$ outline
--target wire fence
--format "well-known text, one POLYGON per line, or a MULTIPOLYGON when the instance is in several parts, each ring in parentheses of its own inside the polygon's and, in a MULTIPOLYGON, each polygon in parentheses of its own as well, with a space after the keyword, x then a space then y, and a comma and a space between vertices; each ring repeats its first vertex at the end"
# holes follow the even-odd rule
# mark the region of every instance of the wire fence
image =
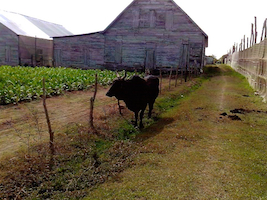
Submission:
MULTIPOLYGON (((245 38, 244 40, 244 44, 241 43, 238 52, 236 46, 233 47, 233 51, 229 53, 226 61, 229 65, 238 72, 245 76, 248 80, 253 89, 261 96, 263 97, 264 101, 267 101, 267 49, 266 26, 266 19, 265 22, 265 26, 264 26, 260 43, 255 43, 251 45, 247 44, 247 50, 245 47, 245 38), (265 34, 263 33, 265 29, 265 34)), ((253 33, 252 36, 253 38, 253 33)))

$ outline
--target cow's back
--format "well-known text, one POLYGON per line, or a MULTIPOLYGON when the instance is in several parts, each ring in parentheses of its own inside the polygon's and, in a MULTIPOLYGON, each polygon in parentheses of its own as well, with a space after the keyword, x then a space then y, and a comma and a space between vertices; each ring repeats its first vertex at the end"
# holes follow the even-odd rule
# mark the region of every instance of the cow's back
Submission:
POLYGON ((136 94, 143 94, 145 91, 146 81, 140 77, 136 75, 134 76, 129 80, 131 87, 132 90, 130 91, 133 92, 136 94))
POLYGON ((145 79, 147 87, 147 91, 148 93, 149 99, 154 99, 154 101, 157 97, 159 93, 159 81, 158 77, 151 75, 147 76, 146 75, 145 79))
POLYGON ((146 81, 138 76, 134 76, 129 80, 127 80, 127 88, 125 88, 126 97, 124 100, 128 108, 133 111, 145 109, 147 102, 147 90, 146 81))

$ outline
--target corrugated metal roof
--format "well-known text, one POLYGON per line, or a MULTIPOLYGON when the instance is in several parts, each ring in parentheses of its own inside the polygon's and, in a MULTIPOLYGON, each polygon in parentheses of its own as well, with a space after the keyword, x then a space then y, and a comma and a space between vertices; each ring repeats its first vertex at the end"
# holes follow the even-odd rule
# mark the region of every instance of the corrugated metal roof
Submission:
POLYGON ((0 10, 0 23, 1 23, 18 35, 20 35, 34 37, 46 39, 52 39, 52 37, 62 36, 73 35, 71 32, 66 29, 61 25, 56 24, 48 22, 20 14, 9 12, 0 10))

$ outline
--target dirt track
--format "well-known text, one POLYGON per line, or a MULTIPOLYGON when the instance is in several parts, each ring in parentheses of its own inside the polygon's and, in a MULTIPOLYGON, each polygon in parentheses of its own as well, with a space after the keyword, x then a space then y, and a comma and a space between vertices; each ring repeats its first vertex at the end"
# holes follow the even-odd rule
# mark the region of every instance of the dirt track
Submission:
MULTIPOLYGON (((200 88, 193 92, 185 93, 182 87, 174 89, 182 100, 179 100, 179 105, 161 115, 157 123, 145 129, 136 138, 136 145, 141 147, 139 152, 130 166, 118 176, 109 178, 107 182, 94 189, 90 189, 88 199, 204 199, 266 199, 267 178, 266 173, 267 111, 266 104, 262 104, 262 99, 254 94, 244 78, 237 75, 227 66, 213 67, 214 75, 207 77, 200 88)), ((47 132, 43 113, 42 102, 37 101, 16 106, 0 107, 1 115, 0 121, 1 131, 1 137, 0 141, 1 151, 13 153, 27 140, 28 132, 36 133, 36 119, 38 119, 42 135, 47 132), (20 129, 24 131, 19 136, 20 129)), ((89 100, 92 95, 92 92, 77 92, 58 97, 48 99, 47 103, 52 123, 52 127, 56 134, 64 133, 64 127, 74 123, 86 123, 89 110, 89 100)), ((96 104, 96 119, 101 122, 118 113, 116 100, 105 97, 106 89, 99 89, 98 100, 96 104)), ((189 85, 183 84, 184 87, 193 88, 189 85)), ((164 82, 167 87, 168 82, 164 82)), ((105 124, 100 128, 105 128, 105 124)))
POLYGON ((204 199, 263 199, 267 198, 266 190, 267 186, 266 167, 267 160, 266 151, 267 136, 266 135, 267 125, 266 104, 262 103, 262 99, 254 94, 251 88, 246 84, 246 80, 239 77, 227 74, 228 68, 219 69, 222 74, 214 77, 204 83, 202 87, 187 98, 176 108, 164 115, 162 120, 143 134, 145 149, 135 161, 135 165, 121 174, 116 180, 107 182, 91 192, 88 199, 204 199), (244 110, 252 112, 237 112, 244 110))

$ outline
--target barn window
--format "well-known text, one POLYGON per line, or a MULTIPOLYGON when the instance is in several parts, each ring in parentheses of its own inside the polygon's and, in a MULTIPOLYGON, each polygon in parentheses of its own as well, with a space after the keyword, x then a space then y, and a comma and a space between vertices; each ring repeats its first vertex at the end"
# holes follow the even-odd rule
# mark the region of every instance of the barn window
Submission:
POLYGON ((140 14, 139 10, 134 10, 133 13, 133 26, 134 28, 138 28, 139 26, 139 12, 140 14))
POLYGON ((150 12, 150 27, 153 28, 155 27, 156 18, 155 13, 154 9, 153 11, 152 9, 150 12))
POLYGON ((174 19, 173 12, 174 11, 167 11, 166 14, 166 28, 165 26, 166 30, 172 30, 173 26, 174 19))
POLYGON ((140 14, 140 20, 139 27, 142 28, 146 28, 150 27, 150 11, 146 10, 142 10, 140 14))
POLYGON ((166 17, 166 13, 164 12, 157 12, 156 15, 156 27, 159 28, 165 28, 166 17))

